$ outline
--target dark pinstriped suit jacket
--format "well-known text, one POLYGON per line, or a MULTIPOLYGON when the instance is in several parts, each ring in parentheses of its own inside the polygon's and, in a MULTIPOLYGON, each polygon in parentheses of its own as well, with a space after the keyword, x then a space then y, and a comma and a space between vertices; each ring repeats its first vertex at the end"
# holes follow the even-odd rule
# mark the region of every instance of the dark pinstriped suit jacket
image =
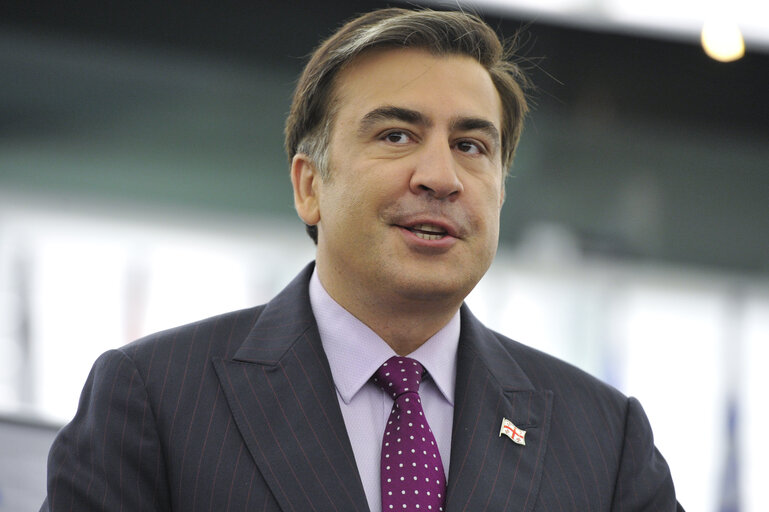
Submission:
MULTIPOLYGON (((280 294, 267 305, 228 314, 159 333, 107 353, 97 360, 84 388, 76 417, 59 433, 49 456, 48 496, 41 510, 68 511, 364 511, 369 510, 309 302, 308 289, 311 264, 280 294)), ((672 511, 678 509, 668 466, 655 448, 647 420, 639 403, 571 366, 486 329, 463 306, 458 358, 453 435, 447 497, 447 511, 672 511), (527 431, 525 447, 498 436, 503 416, 527 431)))

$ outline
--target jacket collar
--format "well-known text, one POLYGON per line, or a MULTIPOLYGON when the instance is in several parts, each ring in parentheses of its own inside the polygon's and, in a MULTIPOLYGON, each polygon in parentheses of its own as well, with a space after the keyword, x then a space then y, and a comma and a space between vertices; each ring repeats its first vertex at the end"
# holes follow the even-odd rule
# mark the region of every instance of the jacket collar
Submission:
POLYGON ((462 309, 462 329, 458 350, 457 377, 451 455, 447 494, 447 510, 532 511, 534 506, 540 483, 549 430, 552 404, 552 392, 535 388, 514 357, 518 345, 485 328, 464 305, 462 309), (503 418, 512 421, 514 425, 526 432, 524 445, 517 444, 500 433, 503 418))

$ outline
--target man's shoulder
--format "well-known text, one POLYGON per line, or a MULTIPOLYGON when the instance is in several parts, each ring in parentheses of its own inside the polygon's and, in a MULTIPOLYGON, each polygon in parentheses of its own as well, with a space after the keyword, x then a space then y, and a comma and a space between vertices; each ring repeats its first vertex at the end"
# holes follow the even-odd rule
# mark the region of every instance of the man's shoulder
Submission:
POLYGON ((251 330, 264 309, 265 304, 244 309, 229 312, 149 334, 122 347, 118 350, 139 364, 158 359, 173 358, 174 354, 180 358, 211 357, 230 358, 251 330))
POLYGON ((265 304, 225 313, 150 334, 117 349, 109 351, 102 356, 108 360, 128 358, 142 375, 161 373, 166 375, 181 371, 185 375, 194 368, 208 368, 213 359, 232 359, 244 343, 261 327, 261 335, 268 331, 273 339, 282 333, 286 337, 291 337, 293 323, 295 329, 308 323, 312 316, 307 295, 307 284, 314 265, 308 264, 302 272, 277 295, 265 304))
POLYGON ((626 396, 614 387, 575 365, 559 358, 508 337, 492 330, 493 335, 531 381, 535 388, 552 390, 561 395, 578 395, 589 394, 593 396, 598 395, 605 399, 616 400, 625 403, 626 396))

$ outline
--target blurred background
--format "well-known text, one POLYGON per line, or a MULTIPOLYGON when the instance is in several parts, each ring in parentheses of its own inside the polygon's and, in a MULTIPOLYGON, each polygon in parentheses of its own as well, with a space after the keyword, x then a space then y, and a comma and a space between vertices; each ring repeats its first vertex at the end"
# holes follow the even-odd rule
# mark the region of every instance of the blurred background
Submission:
MULTIPOLYGON (((769 132, 769 26, 769 4, 759 0, 713 4, 692 1, 493 0, 423 4, 477 11, 507 38, 519 33, 520 62, 534 80, 533 107, 507 187, 499 254, 488 275, 467 300, 475 314, 496 330, 572 362, 642 401, 687 510, 711 512, 768 511, 769 441, 761 428, 769 419, 764 392, 769 389, 769 132)), ((45 494, 45 457, 56 430, 71 418, 91 364, 100 353, 156 330, 270 300, 314 254, 294 211, 281 133, 293 86, 307 54, 345 19, 376 7, 402 5, 396 1, 192 2, 148 1, 0 2, 0 511, 36 510, 45 494)))

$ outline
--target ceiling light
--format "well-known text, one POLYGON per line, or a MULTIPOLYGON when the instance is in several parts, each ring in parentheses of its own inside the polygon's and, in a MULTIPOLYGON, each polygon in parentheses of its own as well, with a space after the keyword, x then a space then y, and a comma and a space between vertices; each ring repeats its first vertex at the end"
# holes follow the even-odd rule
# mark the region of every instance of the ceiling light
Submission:
POLYGON ((704 23, 701 33, 701 42, 704 50, 709 57, 721 62, 729 62, 737 60, 744 56, 745 50, 744 40, 741 32, 738 26, 734 23, 727 20, 709 20, 704 23))

